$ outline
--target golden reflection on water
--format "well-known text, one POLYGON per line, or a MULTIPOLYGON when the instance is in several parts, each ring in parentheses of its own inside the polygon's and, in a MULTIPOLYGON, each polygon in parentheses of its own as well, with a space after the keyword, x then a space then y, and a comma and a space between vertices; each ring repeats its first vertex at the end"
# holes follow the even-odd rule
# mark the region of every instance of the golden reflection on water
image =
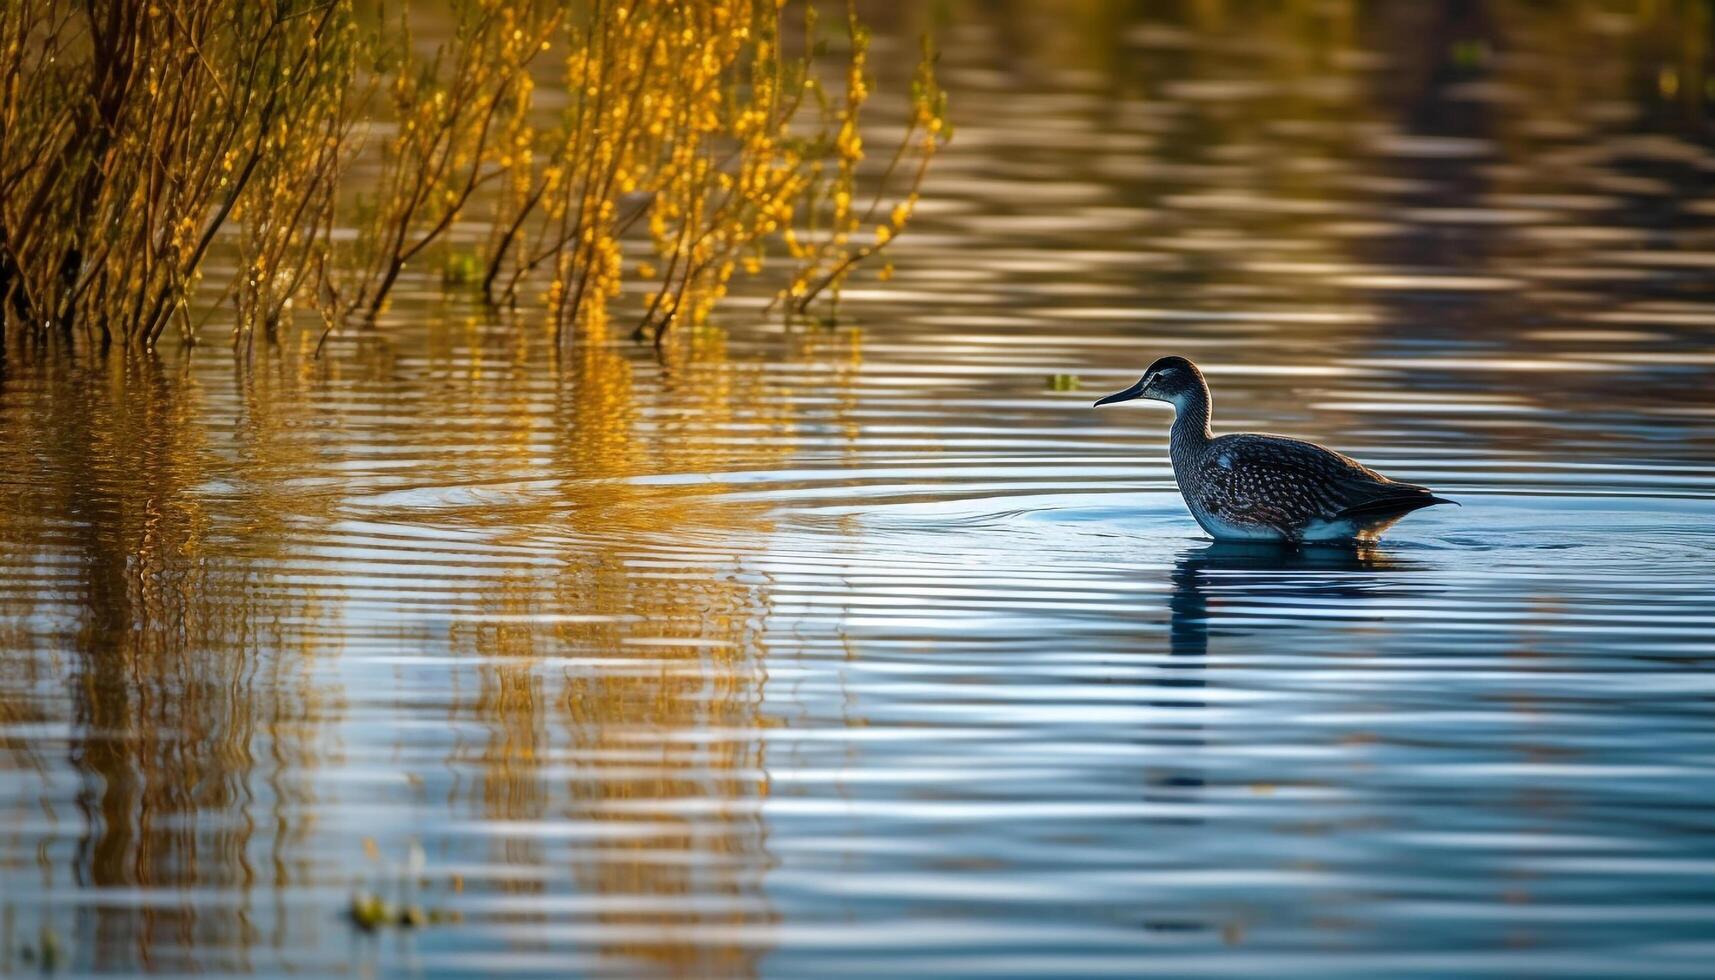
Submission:
MULTIPOLYGON (((635 413, 629 365, 610 350, 583 350, 555 394, 559 431, 575 435, 557 443, 551 461, 557 492, 542 505, 564 516, 568 542, 548 592, 518 579, 496 583, 482 605, 493 621, 461 630, 460 639, 493 663, 481 669, 481 690, 474 702, 459 707, 492 732, 482 752, 481 807, 488 819, 595 826, 639 824, 637 830, 594 835, 565 871, 587 893, 618 900, 600 904, 596 919, 614 939, 599 944, 605 954, 654 962, 676 975, 729 975, 751 973, 753 951, 708 940, 720 927, 755 924, 766 919, 759 880, 768 863, 758 809, 764 767, 758 731, 762 651, 756 632, 762 613, 754 586, 736 581, 731 562, 706 554, 638 553, 640 542, 697 524, 701 485, 640 490, 625 479, 641 472, 648 456, 628 425, 593 424, 635 413), (582 662, 543 668, 538 661, 556 654, 584 657, 582 662), (707 808, 687 815, 678 805, 700 799, 707 808), (545 779, 538 770, 546 763, 563 774, 545 779), (551 632, 531 625, 537 616, 547 616, 551 632)), ((718 351, 705 351, 701 366, 710 384, 668 392, 663 444, 682 450, 665 467, 699 469, 712 463, 695 441, 699 433, 724 432, 733 413, 755 411, 757 386, 719 368, 718 351)), ((504 840, 499 862, 539 864, 543 858, 526 841, 504 840)), ((735 513, 727 532, 761 534, 766 524, 735 513)))
MULTIPOLYGON (((77 926, 97 968, 167 962, 199 943, 231 951, 235 968, 272 927, 255 914, 253 889, 260 879, 278 889, 293 886, 309 802, 301 775, 321 763, 317 724, 337 696, 308 681, 300 660, 339 654, 332 632, 311 642, 298 631, 327 617, 316 596, 275 593, 266 587, 272 568, 290 548, 283 515, 303 510, 286 488, 271 482, 267 465, 248 468, 246 489, 216 498, 207 492, 224 465, 202 387, 195 378, 154 361, 51 361, 40 373, 6 378, 6 442, 0 449, 0 469, 13 476, 0 525, 15 586, 4 594, 9 666, 0 694, 8 720, 29 718, 39 730, 65 730, 26 754, 44 777, 66 766, 78 782, 68 811, 51 804, 52 784, 41 786, 44 819, 64 845, 38 850, 44 887, 165 890, 200 887, 228 890, 237 901, 190 908, 96 905, 77 926)), ((270 455, 266 423, 234 429, 230 437, 240 458, 270 455)), ((250 412, 279 425, 273 397, 250 390, 250 412)))
MULTIPOLYGON (((557 624, 553 640, 560 649, 613 651, 634 666, 618 669, 569 668, 554 699, 576 769, 561 818, 596 825, 640 821, 652 825, 648 833, 599 836, 572 874, 591 894, 632 899, 636 911, 599 911, 597 919, 620 938, 600 944, 606 954, 653 963, 676 976, 750 975, 759 956, 754 947, 709 940, 772 921, 760 886, 770 862, 759 805, 766 789, 762 716, 764 596, 730 557, 679 544, 675 531, 707 519, 703 497, 724 488, 717 482, 653 490, 647 510, 622 505, 630 486, 614 479, 638 474, 644 451, 628 444, 602 446, 598 474, 608 480, 592 486, 572 478, 582 453, 556 459, 574 537, 611 542, 612 526, 599 526, 603 514, 630 514, 627 543, 569 555, 554 583, 553 607, 579 617, 557 624), (655 538, 664 544, 637 557, 637 545, 655 538)), ((720 444, 752 427, 775 435, 741 454, 744 468, 777 464, 788 455, 791 402, 771 390, 760 364, 734 364, 719 334, 704 331, 682 360, 665 363, 653 439, 656 472, 717 474, 732 467, 736 448, 720 444)), ((615 410, 616 393, 602 389, 600 377, 631 378, 609 360, 582 360, 561 414, 574 429, 615 410)), ((770 529, 768 519, 756 509, 728 508, 722 536, 758 539, 770 529)))
MULTIPOLYGON (((539 342, 456 318, 410 351, 383 335, 359 339, 349 356, 318 362, 291 351, 256 368, 199 374, 112 357, 7 366, 0 468, 11 474, 0 519, 9 582, 0 611, 9 653, 0 669, 0 766, 14 773, 10 807, 41 797, 39 888, 125 889, 133 895, 214 894, 221 900, 98 903, 74 925, 95 969, 138 964, 245 969, 250 949, 328 930, 325 911, 260 897, 306 887, 349 888, 358 855, 314 849, 317 767, 341 759, 345 705, 335 680, 344 637, 364 637, 359 650, 418 636, 456 663, 469 657, 476 684, 447 692, 448 722, 489 734, 454 746, 445 765, 473 775, 449 802, 498 827, 487 863, 533 872, 496 878, 498 891, 535 894, 564 879, 596 898, 601 954, 651 962, 680 976, 753 973, 757 946, 709 941, 710 934, 773 921, 759 884, 770 863, 759 808, 765 793, 761 581, 714 541, 759 539, 771 526, 761 506, 708 506, 724 471, 774 467, 791 453, 795 408, 760 363, 730 359, 719 334, 707 331, 665 365, 644 411, 631 358, 598 340, 569 351, 556 370, 539 342), (463 568, 434 538, 396 532, 428 521, 503 558, 463 568), (505 827, 597 827, 569 852, 505 827), (55 810, 46 781, 62 765, 76 773, 75 812, 55 810), (432 610, 446 611, 444 640, 410 625, 432 610), (64 745, 19 732, 68 731, 64 745)), ((834 391, 856 354, 846 342, 793 344, 789 357, 834 391)), ((10 855, 27 853, 30 833, 13 833, 10 855)))

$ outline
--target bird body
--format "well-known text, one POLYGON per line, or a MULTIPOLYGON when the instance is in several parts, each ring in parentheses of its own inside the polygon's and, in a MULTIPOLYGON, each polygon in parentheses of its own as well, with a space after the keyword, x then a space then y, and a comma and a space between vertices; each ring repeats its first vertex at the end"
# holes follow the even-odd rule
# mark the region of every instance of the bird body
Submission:
POLYGON ((1136 385, 1097 401, 1097 406, 1141 397, 1170 402, 1177 409, 1169 445, 1176 481, 1189 510, 1202 528, 1218 541, 1356 542, 1372 540, 1413 510, 1449 502, 1421 486, 1395 481, 1346 456, 1307 441, 1271 434, 1245 433, 1214 436, 1210 429, 1212 398, 1201 370, 1183 357, 1164 357, 1156 362, 1136 385))

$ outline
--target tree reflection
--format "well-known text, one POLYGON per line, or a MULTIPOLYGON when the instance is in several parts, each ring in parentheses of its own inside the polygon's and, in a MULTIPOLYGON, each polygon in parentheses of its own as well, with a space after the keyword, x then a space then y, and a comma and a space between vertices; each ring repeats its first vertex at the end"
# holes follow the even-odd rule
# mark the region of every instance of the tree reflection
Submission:
MULTIPOLYGON (((700 546, 699 527, 718 531, 718 541, 761 540, 771 527, 759 507, 716 503, 722 472, 765 464, 783 447, 728 439, 735 426, 790 426, 791 408, 758 365, 729 359, 718 335, 702 333, 689 359, 668 362, 662 395, 645 410, 635 380, 637 365, 618 347, 595 340, 571 350, 552 383, 552 404, 516 404, 517 437, 478 447, 489 472, 538 472, 553 486, 494 506, 457 510, 465 527, 491 530, 506 547, 550 550, 552 569, 504 574, 485 585, 477 614, 455 625, 455 648, 478 657, 478 690, 454 703, 454 715, 487 729, 485 745, 458 749, 456 763, 476 766, 470 799, 483 817, 510 825, 572 828, 573 846, 561 849, 526 832, 496 837, 489 861, 529 872, 505 876, 498 887, 513 895, 542 895, 570 883, 592 900, 588 917, 600 955, 681 975, 747 975, 756 971, 755 928, 773 920, 760 884, 770 865, 760 810, 766 784, 761 729, 764 597, 727 545, 700 546), (553 424, 548 439, 532 446, 532 426, 546 407, 553 424)), ((477 403, 514 398, 507 387, 463 393, 477 403)), ((525 904, 508 919, 546 923, 525 904)), ((521 939, 520 950, 553 946, 521 939)))
MULTIPOLYGON (((285 546, 285 536, 236 541, 230 525, 195 490, 215 480, 222 467, 200 423, 208 409, 197 384, 153 361, 96 358, 84 363, 52 362, 10 387, 5 413, 11 438, 1 451, 7 471, 32 475, 18 491, 3 531, 15 563, 65 569, 52 591, 8 589, 0 598, 13 666, 0 695, 8 710, 68 729, 67 762, 77 777, 75 838, 64 868, 43 865, 47 881, 97 889, 200 890, 229 900, 192 903, 101 904, 83 908, 71 927, 93 970, 140 963, 172 970, 196 946, 199 963, 242 969, 253 943, 282 942, 292 923, 260 921, 256 886, 286 888, 302 837, 303 771, 317 764, 309 723, 325 699, 284 654, 301 650, 301 640, 285 622, 309 623, 319 616, 311 601, 288 594, 234 601, 267 579, 250 561, 285 546), (47 676, 64 676, 58 693, 41 686, 47 676)), ((266 525, 279 510, 280 488, 254 485, 238 492, 245 518, 266 525)), ((261 441, 240 435, 240 450, 265 450, 261 441)), ((56 824, 71 816, 48 806, 56 824)))

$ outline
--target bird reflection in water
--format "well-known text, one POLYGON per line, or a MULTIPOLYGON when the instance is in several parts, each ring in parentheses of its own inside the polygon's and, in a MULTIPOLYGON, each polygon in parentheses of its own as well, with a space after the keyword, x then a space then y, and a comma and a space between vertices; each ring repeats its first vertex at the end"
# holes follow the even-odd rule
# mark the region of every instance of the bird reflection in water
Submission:
POLYGON ((1325 618, 1325 610, 1332 605, 1344 606, 1373 596, 1393 579, 1377 579, 1373 573, 1411 571, 1417 564, 1376 547, 1287 547, 1270 544, 1216 543, 1184 551, 1177 560, 1171 577, 1170 618, 1170 651, 1176 657, 1201 657, 1207 655, 1213 606, 1219 608, 1227 598, 1245 609, 1245 616, 1276 623, 1325 618))
MULTIPOLYGON (((1288 547, 1273 544, 1215 543, 1186 550, 1176 558, 1170 576, 1168 653, 1147 701, 1157 719, 1140 742, 1166 750, 1176 762, 1154 767, 1146 774, 1143 800, 1162 805, 1165 815, 1149 821, 1161 829, 1160 849, 1177 855, 1189 867, 1220 858, 1210 856, 1210 821, 1198 811, 1209 784, 1202 760, 1210 748, 1230 744, 1231 738, 1210 738, 1208 729, 1217 722, 1206 696, 1211 637, 1243 639, 1259 631, 1313 623, 1325 625, 1335 609, 1343 617, 1382 595, 1397 597, 1399 581, 1393 573, 1412 571, 1417 563, 1394 557, 1380 548, 1288 547)), ((1218 932, 1226 942, 1243 934, 1248 913, 1239 907, 1191 911, 1181 906, 1149 911, 1141 925, 1149 932, 1183 934, 1218 932)))
MULTIPOLYGON (((1219 619, 1225 621, 1215 635, 1238 636, 1269 626, 1288 626, 1295 620, 1326 623, 1331 608, 1349 613, 1353 604, 1372 598, 1398 584, 1390 573, 1411 571, 1416 565, 1375 548, 1292 548, 1269 544, 1217 543, 1185 551, 1177 558, 1171 576, 1168 661, 1154 686, 1159 689, 1148 703, 1153 708, 1194 710, 1181 722, 1159 724, 1151 734, 1149 744, 1194 750, 1205 746, 1202 713, 1209 705, 1199 693, 1207 686, 1206 669, 1212 625, 1219 619)), ((1192 791, 1205 785, 1200 771, 1187 767, 1174 767, 1151 777, 1148 799, 1189 802, 1192 791)))

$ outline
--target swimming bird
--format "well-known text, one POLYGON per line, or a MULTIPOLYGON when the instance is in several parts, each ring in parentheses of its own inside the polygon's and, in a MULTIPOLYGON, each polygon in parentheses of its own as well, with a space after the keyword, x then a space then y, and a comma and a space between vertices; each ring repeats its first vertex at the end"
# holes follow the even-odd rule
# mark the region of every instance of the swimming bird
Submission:
POLYGON ((1177 412, 1168 444, 1176 481, 1187 506, 1201 527, 1218 541, 1326 542, 1347 543, 1370 541, 1411 512, 1435 504, 1457 503, 1435 495, 1427 487, 1394 481, 1351 458, 1311 442, 1271 434, 1237 433, 1215 437, 1210 430, 1212 397, 1201 369, 1184 357, 1168 356, 1156 360, 1135 385, 1094 402, 1096 407, 1143 397, 1172 404, 1177 412))

